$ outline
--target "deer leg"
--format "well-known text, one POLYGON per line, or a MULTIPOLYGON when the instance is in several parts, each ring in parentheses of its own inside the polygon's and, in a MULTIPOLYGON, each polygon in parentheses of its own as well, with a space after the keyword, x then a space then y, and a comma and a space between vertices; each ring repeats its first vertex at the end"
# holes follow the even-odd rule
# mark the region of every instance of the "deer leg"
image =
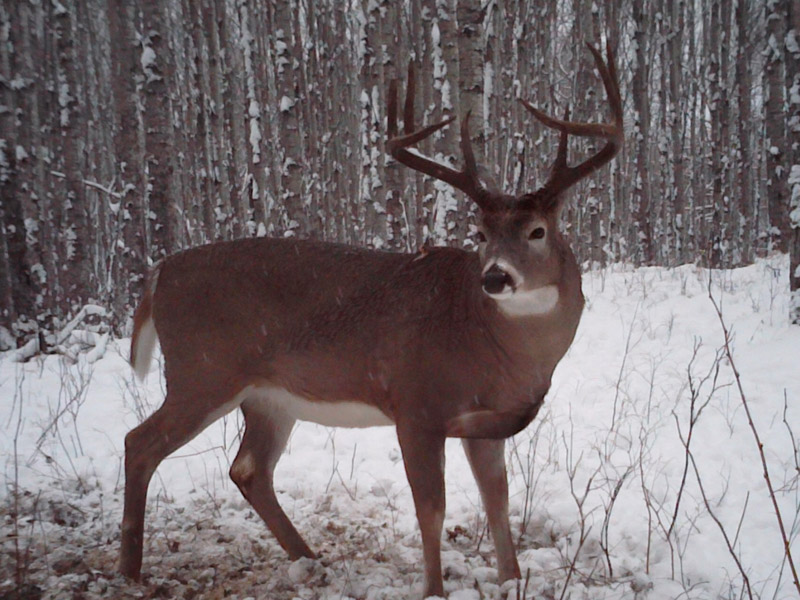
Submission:
POLYGON ((397 434, 404 460, 407 477, 411 488, 421 532, 425 567, 425 596, 444 596, 441 566, 441 538, 445 506, 444 465, 444 436, 432 435, 409 427, 407 431, 398 426, 397 434))
POLYGON ((264 410, 253 402, 245 401, 242 406, 246 424, 245 431, 239 451, 230 469, 230 476, 245 497, 265 522, 281 546, 293 561, 302 557, 314 558, 315 554, 309 548, 278 503, 273 484, 274 469, 288 441, 295 419, 280 410, 264 410))
POLYGON ((154 472, 163 459, 196 436, 209 423, 207 419, 209 412, 192 408, 191 404, 182 402, 187 399, 169 391, 162 406, 140 425, 128 433, 125 439, 125 488, 123 517, 121 531, 120 570, 123 575, 135 580, 139 580, 142 564, 144 519, 148 486, 154 472))
POLYGON ((512 539, 508 516, 508 488, 504 453, 505 445, 504 440, 486 439, 461 439, 475 478, 477 482, 487 516, 496 551, 498 566, 498 574, 500 582, 512 579, 517 579, 521 576, 512 539))

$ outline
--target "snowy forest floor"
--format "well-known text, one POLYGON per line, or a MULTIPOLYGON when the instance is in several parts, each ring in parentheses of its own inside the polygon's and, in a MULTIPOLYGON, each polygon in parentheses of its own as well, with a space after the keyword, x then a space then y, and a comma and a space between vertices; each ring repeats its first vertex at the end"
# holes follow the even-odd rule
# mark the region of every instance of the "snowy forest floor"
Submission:
MULTIPOLYGON (((782 255, 743 269, 710 272, 690 265, 676 269, 612 267, 583 276, 587 307, 572 348, 557 369, 545 406, 530 427, 507 442, 511 519, 524 581, 498 585, 491 539, 468 464, 456 439, 447 443, 447 508, 443 549, 446 591, 452 600, 535 598, 796 598, 747 408, 762 442, 773 488, 798 563, 800 519, 800 327, 788 326, 788 259, 782 255), (723 330, 709 288, 731 332, 731 351, 743 385, 745 405, 724 348, 723 330)), ((125 434, 161 404, 164 380, 153 370, 144 384, 135 381, 127 361, 128 339, 78 355, 77 363, 52 354, 20 364, 12 351, 0 356, 0 457, 3 481, 0 491, 0 598, 342 598, 369 599, 418 598, 422 583, 421 540, 397 442, 392 429, 334 430, 307 423, 297 426, 276 472, 276 487, 284 509, 321 559, 291 562, 226 475, 237 450, 241 417, 230 413, 162 464, 149 487, 142 584, 129 583, 116 573, 123 493, 123 442, 125 434)))

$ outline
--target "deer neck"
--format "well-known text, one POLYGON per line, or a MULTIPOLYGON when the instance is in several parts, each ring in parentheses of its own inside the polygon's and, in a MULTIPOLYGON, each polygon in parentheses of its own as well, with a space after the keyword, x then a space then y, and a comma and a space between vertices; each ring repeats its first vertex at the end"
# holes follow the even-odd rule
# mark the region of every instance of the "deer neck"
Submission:
POLYGON ((502 308, 498 302, 483 295, 482 308, 491 326, 494 338, 511 360, 511 368, 529 378, 540 380, 543 386, 548 387, 553 370, 566 352, 574 338, 584 305, 579 268, 573 256, 567 255, 562 266, 562 277, 538 295, 529 293, 529 299, 533 302, 542 302, 543 310, 538 310, 536 306, 528 310, 520 310, 518 315, 502 308))

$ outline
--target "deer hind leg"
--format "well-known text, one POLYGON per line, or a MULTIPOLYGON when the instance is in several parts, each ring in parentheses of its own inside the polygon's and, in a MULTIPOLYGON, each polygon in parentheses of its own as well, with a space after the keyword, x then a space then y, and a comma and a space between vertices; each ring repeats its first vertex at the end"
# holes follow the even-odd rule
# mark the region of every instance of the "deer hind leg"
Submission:
MULTIPOLYGON (((200 408, 208 405, 209 399, 216 396, 204 394, 202 400, 178 393, 173 385, 161 407, 140 425, 128 433, 125 439, 125 485, 124 508, 121 532, 120 569, 122 574, 135 580, 139 579, 142 565, 143 535, 147 490, 153 474, 163 459, 191 440, 213 421, 214 410, 205 411, 200 408)), ((217 405, 217 412, 231 410, 233 406, 225 407, 224 400, 217 405)))
POLYGON ((499 581, 520 578, 520 573, 510 529, 508 514, 508 488, 504 452, 505 440, 481 439, 462 439, 463 446, 479 488, 488 520, 497 555, 499 581))
POLYGON ((402 452, 407 476, 411 488, 421 532, 425 567, 425 596, 444 596, 441 566, 441 538, 445 507, 444 464, 444 436, 431 435, 409 427, 408 431, 398 426, 398 438, 402 452))
POLYGON ((292 560, 302 557, 315 558, 314 554, 302 538, 278 503, 273 484, 274 469, 288 441, 295 419, 280 409, 265 408, 262 400, 244 401, 242 408, 245 418, 245 431, 239 451, 230 469, 230 477, 263 520, 292 560))

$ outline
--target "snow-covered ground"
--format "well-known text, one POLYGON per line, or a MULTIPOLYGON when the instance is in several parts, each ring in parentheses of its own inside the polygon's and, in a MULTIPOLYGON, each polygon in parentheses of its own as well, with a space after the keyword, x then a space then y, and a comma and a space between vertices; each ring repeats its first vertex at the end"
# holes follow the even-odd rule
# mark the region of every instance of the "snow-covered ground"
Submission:
MULTIPOLYGON (((412 598, 420 596, 422 580, 421 541, 393 429, 334 430, 311 424, 298 425, 275 474, 282 506, 321 559, 291 563, 226 475, 238 447, 240 417, 232 413, 163 463, 150 486, 142 585, 129 583, 115 573, 122 502, 123 436, 158 406, 163 396, 163 380, 152 373, 144 385, 136 381, 127 363, 128 339, 109 343, 104 355, 84 353, 74 365, 55 355, 17 364, 11 352, 0 356, 0 458, 2 462, 0 596, 25 583, 25 597, 48 597, 271 598, 412 598)), ((723 342, 722 327, 708 294, 709 272, 695 267, 632 270, 618 266, 583 277, 587 307, 573 346, 558 368, 544 409, 528 429, 508 442, 511 517, 527 587, 525 598, 746 598, 744 572, 753 598, 796 598, 758 450, 723 342)), ((711 288, 731 332, 731 347, 750 413, 759 434, 796 563, 800 561, 800 497, 797 441, 800 436, 800 327, 788 326, 788 259, 779 257, 747 268, 710 274, 711 288)), ((514 598, 525 583, 497 586, 492 547, 476 487, 457 440, 447 445, 447 509, 443 547, 445 586, 451 600, 514 598)))

